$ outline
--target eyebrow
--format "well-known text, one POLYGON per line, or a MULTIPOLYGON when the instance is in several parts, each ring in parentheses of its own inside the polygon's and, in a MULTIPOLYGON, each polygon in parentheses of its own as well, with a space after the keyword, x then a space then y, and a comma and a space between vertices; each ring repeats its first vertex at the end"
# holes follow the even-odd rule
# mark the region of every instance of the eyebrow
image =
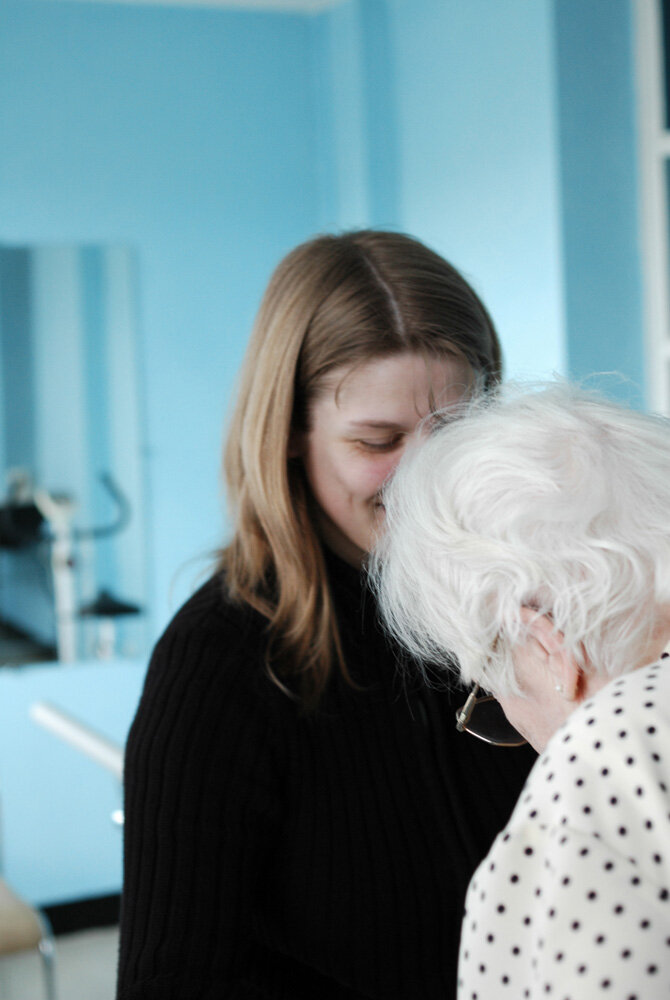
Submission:
POLYGON ((368 429, 401 430, 404 425, 391 421, 384 421, 369 419, 371 420, 365 420, 351 421, 348 426, 353 429, 357 429, 364 428, 368 429))

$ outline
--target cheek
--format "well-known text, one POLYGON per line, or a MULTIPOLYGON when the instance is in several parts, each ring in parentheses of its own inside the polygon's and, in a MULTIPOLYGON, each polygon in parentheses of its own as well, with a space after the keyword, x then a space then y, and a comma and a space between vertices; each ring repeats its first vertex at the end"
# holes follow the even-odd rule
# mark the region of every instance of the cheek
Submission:
POLYGON ((347 496, 351 499, 367 501, 375 497, 392 474, 400 459, 400 453, 367 454, 347 444, 337 447, 318 447, 312 443, 304 458, 305 471, 313 493, 321 501, 347 496))
POLYGON ((336 456, 319 456, 307 465, 307 475, 313 494, 322 505, 327 507, 367 498, 377 491, 375 472, 370 469, 367 463, 349 455, 336 456))
POLYGON ((391 478, 400 460, 400 454, 377 456, 367 459, 365 470, 362 470, 362 477, 366 480, 371 491, 376 492, 391 478))
POLYGON ((348 454, 336 467, 335 473, 340 484, 352 494, 360 498, 368 499, 376 496, 395 468, 397 461, 386 455, 380 456, 371 456, 356 454, 348 454))

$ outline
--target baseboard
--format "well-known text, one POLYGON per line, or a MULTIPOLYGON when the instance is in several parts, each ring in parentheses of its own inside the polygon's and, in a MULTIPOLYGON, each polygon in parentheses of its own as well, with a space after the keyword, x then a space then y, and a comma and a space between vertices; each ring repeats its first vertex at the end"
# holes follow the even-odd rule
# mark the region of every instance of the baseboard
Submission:
POLYGON ((55 935, 66 934, 93 928, 114 926, 119 923, 120 900, 120 894, 111 895, 77 900, 71 902, 44 906, 42 910, 48 918, 55 935))

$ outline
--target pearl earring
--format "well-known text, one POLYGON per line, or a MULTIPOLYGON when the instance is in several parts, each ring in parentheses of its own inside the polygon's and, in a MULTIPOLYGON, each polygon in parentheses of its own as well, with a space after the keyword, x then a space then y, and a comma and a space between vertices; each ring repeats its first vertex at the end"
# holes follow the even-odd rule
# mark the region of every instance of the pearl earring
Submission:
POLYGON ((564 694, 564 688, 562 684, 558 683, 556 685, 555 683, 555 688, 556 692, 562 695, 564 694))

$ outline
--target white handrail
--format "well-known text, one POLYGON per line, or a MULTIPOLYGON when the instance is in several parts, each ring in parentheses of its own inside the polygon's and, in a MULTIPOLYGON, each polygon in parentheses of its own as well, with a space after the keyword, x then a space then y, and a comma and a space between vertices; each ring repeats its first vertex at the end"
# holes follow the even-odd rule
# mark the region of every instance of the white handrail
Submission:
POLYGON ((35 722, 51 732, 111 772, 121 781, 123 776, 123 751, 122 747, 103 736, 93 729, 49 702, 39 701, 30 705, 29 712, 30 718, 35 722))

